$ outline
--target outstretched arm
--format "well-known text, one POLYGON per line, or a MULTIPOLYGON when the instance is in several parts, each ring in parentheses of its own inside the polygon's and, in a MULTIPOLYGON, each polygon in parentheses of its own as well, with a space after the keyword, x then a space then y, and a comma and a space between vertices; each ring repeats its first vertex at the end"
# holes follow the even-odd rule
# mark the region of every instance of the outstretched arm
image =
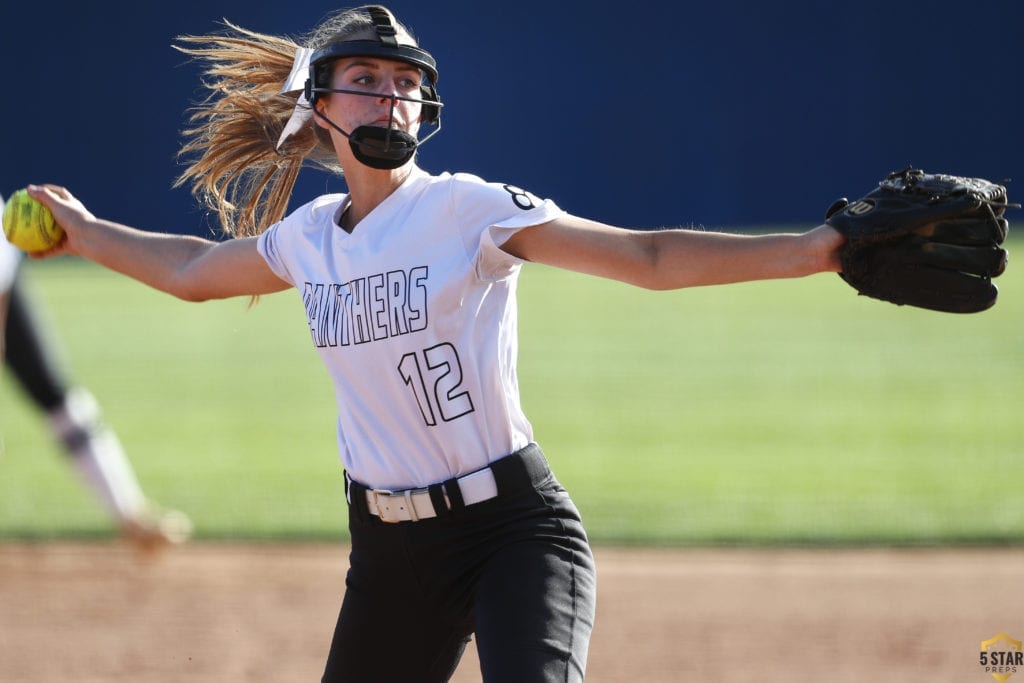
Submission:
POLYGON ((664 290, 767 279, 800 277, 820 272, 835 272, 839 270, 838 250, 844 240, 833 228, 824 225, 805 233, 784 233, 757 235, 721 233, 684 229, 650 231, 628 230, 573 216, 566 216, 550 222, 521 230, 502 245, 504 251, 526 260, 621 281, 649 289, 664 290))
POLYGON ((67 253, 78 255, 184 300, 195 301, 267 294, 287 289, 289 285, 274 274, 256 248, 257 238, 243 238, 217 242, 193 236, 151 233, 97 218, 65 189, 50 185, 28 187, 29 195, 49 206, 58 224, 65 230, 65 237, 57 247, 47 252, 45 256, 67 253))

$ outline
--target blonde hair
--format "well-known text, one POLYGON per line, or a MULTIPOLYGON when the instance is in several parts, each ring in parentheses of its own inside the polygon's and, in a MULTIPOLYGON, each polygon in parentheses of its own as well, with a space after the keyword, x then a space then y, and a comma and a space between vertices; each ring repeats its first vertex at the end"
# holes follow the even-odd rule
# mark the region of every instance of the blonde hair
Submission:
MULTIPOLYGON (((267 35, 244 29, 225 20, 226 33, 201 36, 179 36, 176 49, 205 64, 203 85, 209 94, 192 110, 178 157, 190 159, 174 186, 191 183, 195 199, 218 215, 223 231, 232 236, 253 236, 261 233, 284 216, 300 169, 308 163, 331 172, 342 173, 329 134, 318 126, 308 124, 289 137, 278 150, 278 140, 296 105, 297 95, 280 93, 301 45, 291 38, 267 35)), ((373 28, 365 6, 333 13, 304 40, 311 50, 373 28)))

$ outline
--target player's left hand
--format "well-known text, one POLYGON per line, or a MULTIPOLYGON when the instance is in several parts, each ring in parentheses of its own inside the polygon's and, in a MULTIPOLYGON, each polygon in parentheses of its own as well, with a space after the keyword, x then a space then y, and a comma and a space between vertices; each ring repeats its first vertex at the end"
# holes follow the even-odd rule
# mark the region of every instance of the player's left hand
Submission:
POLYGON ((823 262, 815 268, 815 272, 838 272, 842 271, 841 258, 841 250, 846 241, 845 237, 833 227, 827 224, 823 224, 803 235, 811 245, 812 253, 819 254, 823 262))
POLYGON ((826 222, 848 238, 841 250, 841 277, 861 294, 886 301, 940 311, 966 313, 983 311, 995 304, 998 290, 991 280, 1004 272, 1008 254, 1001 246, 1007 236, 1008 222, 1004 215, 1006 208, 1020 206, 1008 203, 1006 188, 987 179, 928 173, 918 169, 908 168, 890 174, 879 183, 876 189, 854 202, 839 199, 826 213, 826 222))

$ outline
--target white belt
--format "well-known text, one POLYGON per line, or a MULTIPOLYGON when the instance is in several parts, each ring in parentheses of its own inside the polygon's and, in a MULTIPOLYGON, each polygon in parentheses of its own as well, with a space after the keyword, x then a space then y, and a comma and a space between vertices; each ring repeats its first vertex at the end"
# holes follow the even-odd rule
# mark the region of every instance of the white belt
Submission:
MULTIPOLYGON (((415 521, 437 517, 438 515, 427 488, 393 491, 381 489, 366 489, 368 511, 371 515, 378 516, 382 521, 390 523, 405 521, 415 521)), ((488 467, 456 480, 462 495, 463 501, 466 506, 482 502, 497 497, 497 485, 493 471, 488 467)), ((446 493, 445 501, 451 506, 446 493)))

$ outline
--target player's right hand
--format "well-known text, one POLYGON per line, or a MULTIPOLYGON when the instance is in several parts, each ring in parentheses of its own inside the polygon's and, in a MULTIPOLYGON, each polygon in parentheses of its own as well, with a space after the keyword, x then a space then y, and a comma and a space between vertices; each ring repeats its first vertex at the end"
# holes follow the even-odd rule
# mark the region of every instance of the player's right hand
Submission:
POLYGON ((77 253, 75 244, 86 224, 95 220, 95 216, 76 198, 65 188, 51 183, 41 185, 28 185, 26 189, 29 195, 49 208, 56 222, 64 231, 64 237, 52 248, 31 254, 31 258, 45 258, 70 253, 77 253))

